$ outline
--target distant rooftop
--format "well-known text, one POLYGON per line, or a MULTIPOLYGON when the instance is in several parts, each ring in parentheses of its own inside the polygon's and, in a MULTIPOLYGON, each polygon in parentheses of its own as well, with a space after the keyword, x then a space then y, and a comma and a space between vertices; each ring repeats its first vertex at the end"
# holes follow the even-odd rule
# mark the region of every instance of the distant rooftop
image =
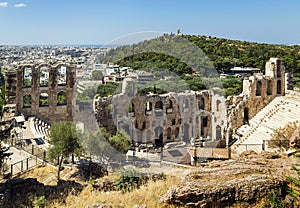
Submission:
POLYGON ((248 67, 234 67, 229 70, 231 71, 246 71, 244 72, 248 71, 252 72, 257 71, 262 71, 258 68, 248 67))

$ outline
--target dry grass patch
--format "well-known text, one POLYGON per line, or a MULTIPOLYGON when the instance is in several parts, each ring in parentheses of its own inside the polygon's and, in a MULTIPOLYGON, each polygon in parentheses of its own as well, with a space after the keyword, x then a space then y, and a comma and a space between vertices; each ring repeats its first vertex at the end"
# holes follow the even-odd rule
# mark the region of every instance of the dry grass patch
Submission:
POLYGON ((171 176, 167 176, 166 181, 150 181, 145 185, 142 186, 138 189, 133 190, 132 192, 128 192, 124 193, 116 191, 108 192, 100 192, 93 190, 92 186, 88 186, 77 196, 68 196, 66 199, 66 203, 62 204, 54 203, 48 207, 63 208, 61 207, 77 208, 86 207, 93 204, 104 203, 112 206, 113 207, 118 207, 131 208, 135 205, 145 205, 152 208, 159 207, 164 207, 159 202, 160 197, 167 192, 168 189, 173 185, 178 185, 181 180, 177 177, 171 176))
MULTIPOLYGON (((57 169, 56 169, 49 165, 45 165, 37 168, 35 168, 19 176, 19 178, 36 178, 40 183, 44 183, 46 185, 56 185, 57 183, 57 169)), ((65 168, 62 172, 61 170, 61 178, 65 180, 66 180, 70 179, 71 175, 76 171, 75 167, 74 169, 65 168)))

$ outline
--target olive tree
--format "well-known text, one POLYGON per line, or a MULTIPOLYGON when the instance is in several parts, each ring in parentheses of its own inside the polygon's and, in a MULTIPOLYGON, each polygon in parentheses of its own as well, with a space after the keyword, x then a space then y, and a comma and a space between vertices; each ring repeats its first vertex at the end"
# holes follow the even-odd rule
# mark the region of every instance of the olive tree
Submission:
POLYGON ((51 146, 49 150, 49 155, 50 159, 57 159, 58 166, 58 170, 57 177, 59 181, 60 179, 60 172, 62 168, 62 164, 63 160, 67 158, 71 155, 77 152, 81 147, 78 138, 75 125, 73 122, 62 121, 60 122, 54 123, 51 127, 49 137, 50 137, 50 141, 48 142, 52 145, 51 146))

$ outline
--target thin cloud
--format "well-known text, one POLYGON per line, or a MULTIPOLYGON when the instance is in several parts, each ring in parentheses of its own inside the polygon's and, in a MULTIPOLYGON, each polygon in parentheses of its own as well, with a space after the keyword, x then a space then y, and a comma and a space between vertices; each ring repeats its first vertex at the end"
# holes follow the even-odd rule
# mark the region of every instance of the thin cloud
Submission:
POLYGON ((23 3, 18 3, 20 4, 15 4, 14 7, 26 7, 27 5, 23 3))
POLYGON ((0 7, 8 7, 8 2, 0 2, 0 7))

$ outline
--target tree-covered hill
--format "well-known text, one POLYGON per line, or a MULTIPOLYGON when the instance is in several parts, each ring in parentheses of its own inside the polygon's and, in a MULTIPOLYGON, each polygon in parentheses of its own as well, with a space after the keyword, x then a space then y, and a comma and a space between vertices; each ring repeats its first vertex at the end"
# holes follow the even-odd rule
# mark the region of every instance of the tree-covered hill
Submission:
MULTIPOLYGON (((213 37, 190 35, 181 35, 182 38, 199 47, 208 58, 200 57, 204 61, 200 64, 206 68, 210 68, 209 63, 209 59, 218 71, 226 71, 234 66, 255 67, 264 70, 266 61, 268 61, 270 57, 276 57, 280 58, 284 61, 287 71, 296 73, 300 71, 300 46, 296 45, 291 46, 272 44, 268 44, 226 39, 213 37)), ((164 40, 169 42, 168 38, 179 38, 175 35, 164 35, 164 36, 127 46, 122 46, 110 51, 109 56, 104 59, 104 61, 112 61, 116 60, 122 66, 130 66, 136 69, 140 69, 157 67, 171 70, 177 73, 191 73, 191 69, 184 59, 179 60, 178 57, 173 57, 168 54, 159 53, 148 50, 159 46, 158 42, 164 40)), ((191 46, 188 44, 182 44, 171 49, 179 51, 179 53, 184 53, 188 56, 194 57, 199 54, 194 54, 193 50, 185 49, 191 46)))
POLYGON ((217 70, 227 70, 234 66, 239 66, 256 67, 264 70, 266 61, 267 61, 272 57, 276 57, 280 58, 284 61, 287 71, 292 72, 300 72, 300 46, 296 45, 291 46, 271 44, 267 44, 251 42, 235 40, 230 40, 222 38, 188 35, 184 35, 183 37, 194 43, 203 50, 206 55, 210 58, 217 70))
MULTIPOLYGON (((283 59, 287 72, 294 72, 294 82, 298 88, 300 85, 300 46, 296 45, 290 46, 275 44, 268 44, 226 39, 207 36, 165 34, 163 36, 131 45, 121 46, 114 49, 110 50, 106 57, 103 58, 102 62, 111 62, 119 64, 121 66, 128 66, 138 70, 145 70, 152 73, 158 78, 157 74, 162 75, 170 73, 178 76, 187 83, 190 89, 197 91, 218 87, 223 88, 223 92, 225 96, 239 94, 242 90, 242 80, 232 77, 228 79, 219 80, 219 73, 229 71, 229 69, 235 66, 260 68, 264 72, 266 62, 272 57, 277 57, 283 59)), ((166 84, 162 78, 156 80, 155 84, 159 87, 162 83, 169 86, 163 91, 167 91, 180 86, 179 82, 171 82, 166 84)), ((146 87, 150 89, 151 85, 146 87)))

